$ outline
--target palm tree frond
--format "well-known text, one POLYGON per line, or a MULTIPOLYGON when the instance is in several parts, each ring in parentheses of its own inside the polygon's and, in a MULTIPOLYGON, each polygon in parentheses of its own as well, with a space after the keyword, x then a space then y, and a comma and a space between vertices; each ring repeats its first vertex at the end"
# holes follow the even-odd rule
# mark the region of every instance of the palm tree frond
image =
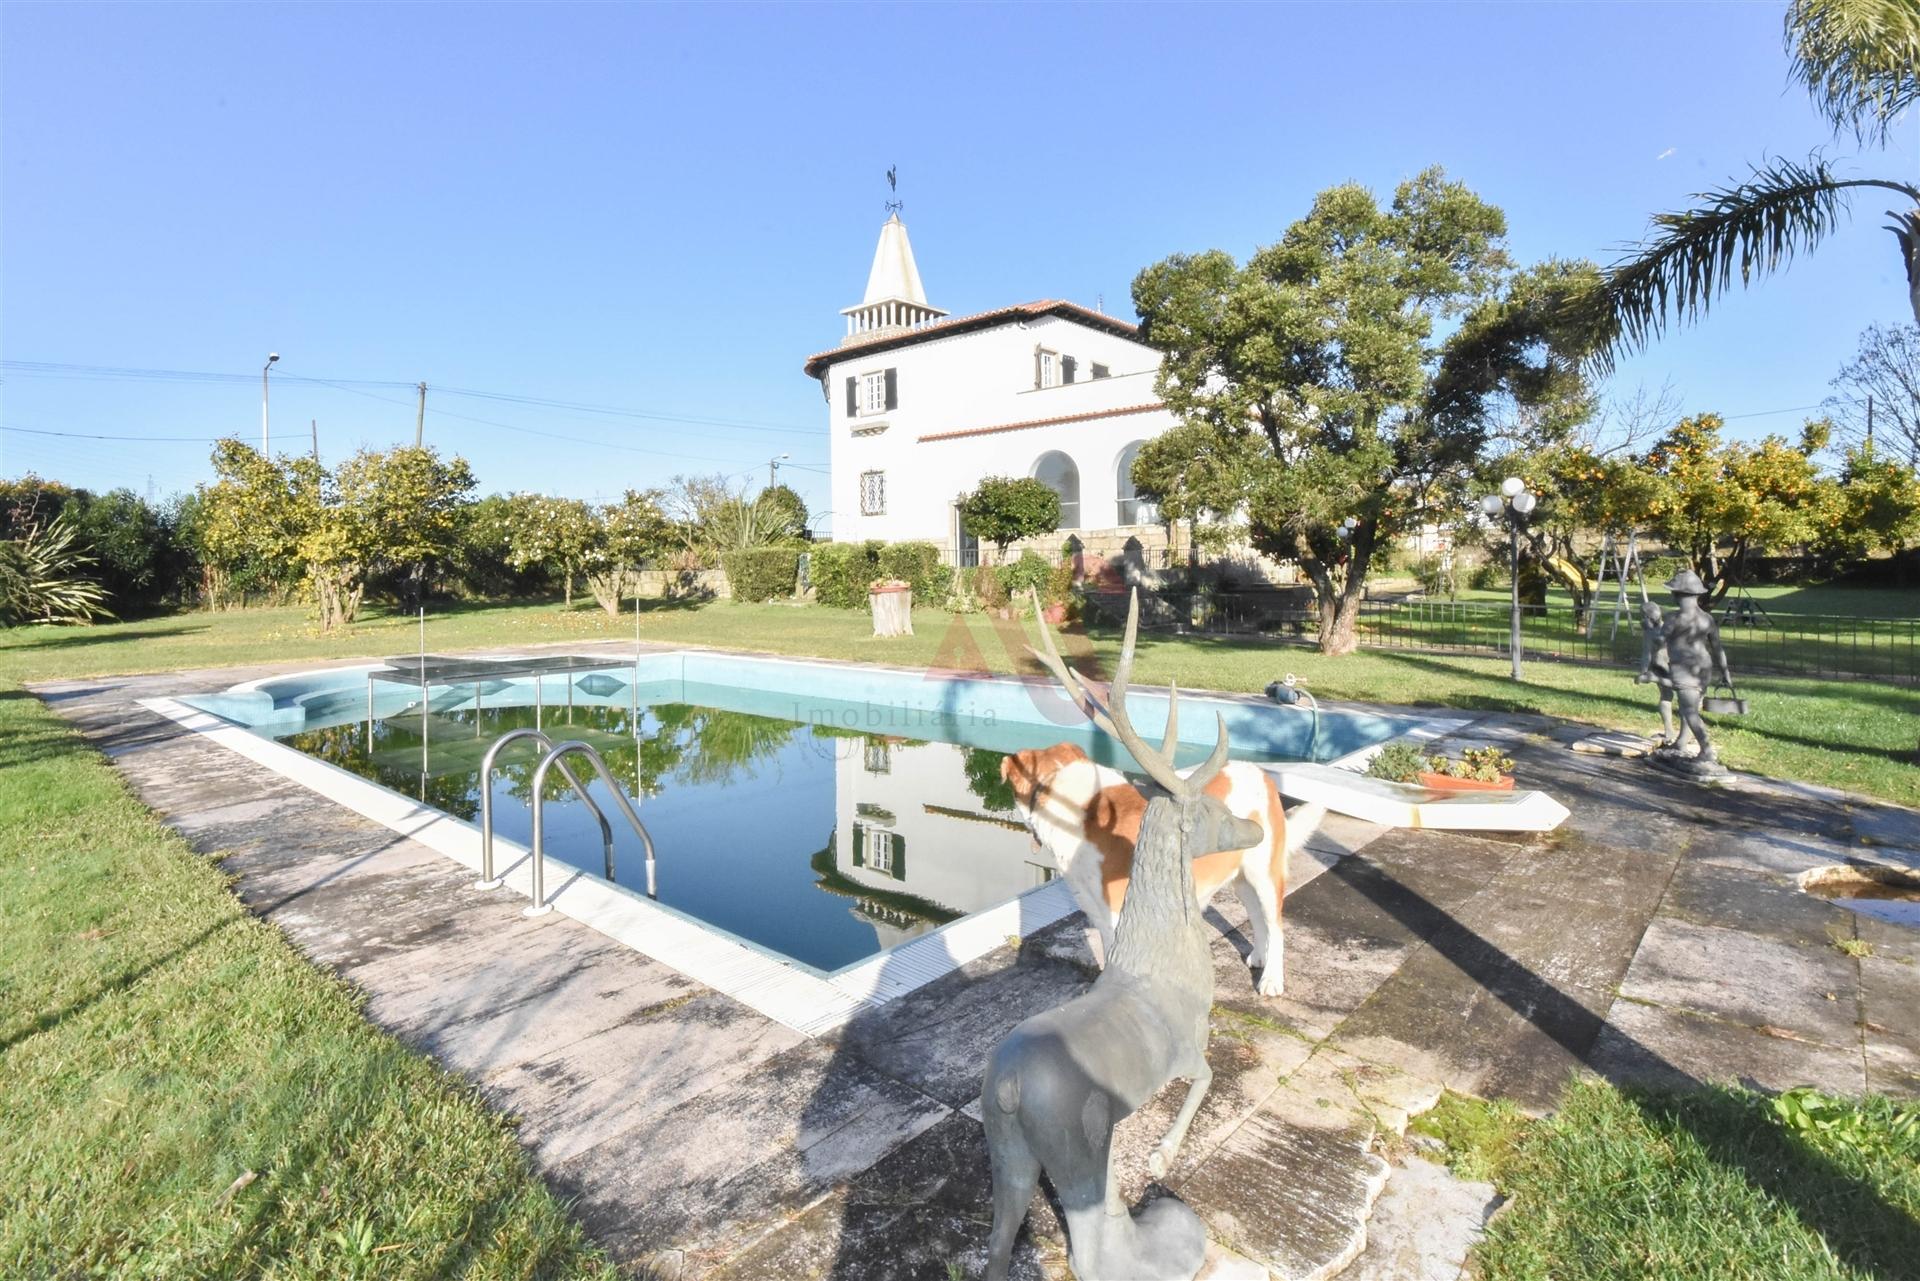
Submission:
POLYGON ((1861 142, 1886 141, 1900 112, 1920 101, 1920 5, 1911 0, 1792 0, 1785 19, 1785 39, 1793 77, 1803 83, 1836 133, 1850 133, 1861 142))
POLYGON ((1742 285, 1785 266, 1795 254, 1812 249, 1837 228, 1846 209, 1846 189, 1867 186, 1898 190, 1920 204, 1920 188, 1880 179, 1839 179, 1817 155, 1803 164, 1779 159, 1755 170, 1747 181, 1696 195, 1700 208, 1655 216, 1656 235, 1610 269, 1596 300, 1611 328, 1601 356, 1603 365, 1623 350, 1637 349, 1661 332, 1670 314, 1684 323, 1705 315, 1715 297, 1727 290, 1737 274, 1742 285))

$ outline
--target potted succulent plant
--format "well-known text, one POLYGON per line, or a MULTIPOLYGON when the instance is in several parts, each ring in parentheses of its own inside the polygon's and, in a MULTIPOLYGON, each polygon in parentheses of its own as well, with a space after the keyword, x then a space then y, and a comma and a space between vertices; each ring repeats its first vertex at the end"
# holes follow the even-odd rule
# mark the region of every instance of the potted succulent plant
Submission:
POLYGON ((1457 759, 1439 755, 1430 757, 1427 763, 1428 768, 1418 773, 1417 780, 1420 785, 1436 790, 1473 791, 1511 791, 1514 785, 1513 770, 1515 761, 1498 748, 1488 747, 1464 749, 1457 759))

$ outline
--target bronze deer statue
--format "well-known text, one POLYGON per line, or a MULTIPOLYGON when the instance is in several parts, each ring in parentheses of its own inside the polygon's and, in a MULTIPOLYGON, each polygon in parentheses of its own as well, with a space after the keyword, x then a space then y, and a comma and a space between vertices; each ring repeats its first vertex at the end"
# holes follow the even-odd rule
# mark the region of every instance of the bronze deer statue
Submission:
POLYGON ((1045 653, 1030 649, 1087 715, 1131 753, 1154 785, 1138 837, 1132 873, 1112 955, 1090 990, 1063 1006, 1031 1016, 1013 1029, 992 1054, 982 1088, 982 1114, 992 1163, 994 1208, 986 1278, 1005 1281, 1015 1240, 1043 1170, 1053 1185, 1068 1222, 1070 1266, 1081 1281, 1188 1281, 1204 1259, 1205 1231, 1194 1211, 1172 1197, 1157 1200, 1135 1219, 1120 1196, 1111 1169, 1114 1126, 1178 1077, 1190 1082, 1182 1108, 1151 1155, 1148 1167, 1157 1178, 1169 1170, 1211 1081, 1206 1052, 1215 981, 1209 943, 1196 901, 1190 860, 1205 854, 1251 846, 1261 831, 1202 790, 1226 763, 1229 743, 1223 718, 1210 759, 1185 779, 1175 771, 1177 689, 1170 689, 1167 729, 1161 749, 1151 749, 1129 723, 1126 700, 1138 631, 1138 592, 1131 601, 1120 662, 1104 706, 1061 659, 1043 619, 1040 624, 1045 653))

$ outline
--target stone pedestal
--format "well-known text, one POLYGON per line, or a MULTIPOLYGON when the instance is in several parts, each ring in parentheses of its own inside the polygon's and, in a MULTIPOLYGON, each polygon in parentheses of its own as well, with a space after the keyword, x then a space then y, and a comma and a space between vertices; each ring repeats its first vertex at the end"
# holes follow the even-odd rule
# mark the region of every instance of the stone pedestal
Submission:
POLYGON ((883 588, 870 591, 869 598, 875 637, 913 635, 911 615, 912 593, 911 588, 883 588))

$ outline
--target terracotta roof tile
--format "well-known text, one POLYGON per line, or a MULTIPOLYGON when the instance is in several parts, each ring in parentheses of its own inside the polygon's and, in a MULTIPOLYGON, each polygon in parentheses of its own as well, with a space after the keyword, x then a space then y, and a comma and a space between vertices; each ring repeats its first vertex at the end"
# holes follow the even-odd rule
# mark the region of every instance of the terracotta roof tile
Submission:
POLYGON ((1015 320, 1054 314, 1064 315, 1123 337, 1138 339, 1138 327, 1131 323, 1064 300, 1038 300, 959 317, 951 317, 935 323, 894 333, 882 334, 817 353, 807 358, 803 368, 809 377, 818 377, 825 367, 850 354, 867 354, 912 345, 922 341, 977 329, 988 328, 1015 320))

